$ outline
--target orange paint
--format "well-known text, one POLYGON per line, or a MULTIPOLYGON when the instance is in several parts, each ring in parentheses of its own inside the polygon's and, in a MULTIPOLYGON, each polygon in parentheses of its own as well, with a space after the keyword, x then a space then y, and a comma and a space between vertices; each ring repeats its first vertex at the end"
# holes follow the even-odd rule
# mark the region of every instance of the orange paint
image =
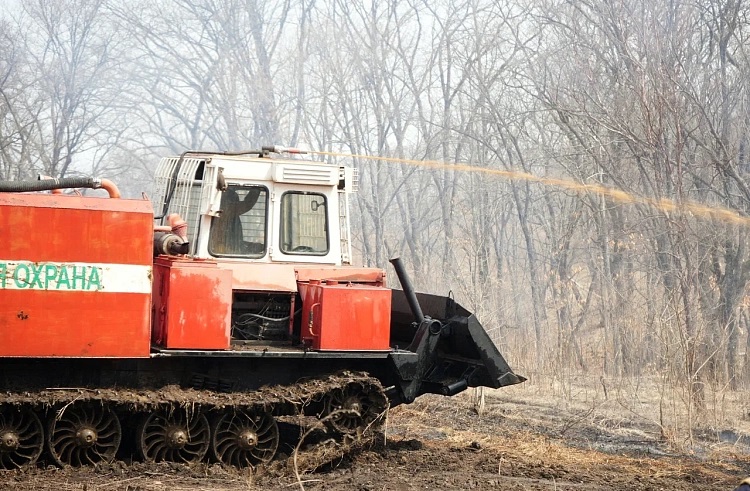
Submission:
POLYGON ((150 350, 150 295, 127 293, 114 294, 11 290, 0 292, 0 357, 78 357, 131 358, 148 357, 150 350))
POLYGON ((293 292, 297 291, 297 281, 306 282, 312 279, 326 279, 365 284, 376 286, 385 286, 385 273, 383 269, 347 266, 334 266, 315 264, 247 262, 221 258, 216 260, 219 267, 223 269, 231 270, 233 275, 233 289, 248 291, 274 291, 293 292))
POLYGON ((121 198, 121 194, 118 188, 112 180, 106 179, 101 179, 101 188, 108 192, 110 198, 114 198, 118 199, 121 198))
POLYGON ((296 292, 296 285, 294 265, 283 263, 255 263, 218 259, 217 263, 219 268, 230 271, 232 275, 232 289, 242 291, 267 291, 296 292))
POLYGON ((232 291, 232 276, 230 271, 218 268, 215 262, 161 256, 155 260, 153 289, 154 307, 154 325, 152 341, 163 348, 187 349, 228 349, 230 345, 232 291))
POLYGON ((0 193, 0 258, 34 261, 69 261, 150 265, 152 260, 153 240, 153 212, 151 203, 145 200, 131 200, 44 194, 0 193))
POLYGON ((314 350, 323 350, 385 351, 390 349, 390 329, 391 295, 390 289, 366 285, 335 283, 330 284, 313 280, 309 282, 299 283, 299 291, 302 298, 302 340, 314 350))
POLYGON ((385 281, 385 274, 384 270, 377 268, 373 268, 346 266, 306 265, 298 265, 295 266, 298 281, 304 282, 315 279, 325 279, 336 280, 340 282, 348 282, 368 284, 382 287, 386 286, 385 281))

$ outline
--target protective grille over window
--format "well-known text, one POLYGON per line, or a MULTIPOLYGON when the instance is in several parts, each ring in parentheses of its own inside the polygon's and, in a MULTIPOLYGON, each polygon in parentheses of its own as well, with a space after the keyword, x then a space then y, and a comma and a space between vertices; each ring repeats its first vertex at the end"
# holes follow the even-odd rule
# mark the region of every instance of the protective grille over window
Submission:
POLYGON ((155 174, 156 184, 156 191, 154 203, 154 212, 156 216, 164 215, 159 225, 166 225, 169 214, 178 213, 188 224, 188 240, 192 244, 191 253, 195 252, 194 246, 199 228, 201 196, 204 190, 203 188, 205 168, 205 159, 187 158, 182 159, 176 157, 161 159, 155 174), (165 213, 164 206, 168 205, 165 213))
POLYGON ((265 187, 257 186, 242 186, 230 185, 223 193, 220 207, 222 211, 221 216, 212 218, 211 231, 209 241, 209 253, 215 256, 256 257, 262 257, 267 249, 266 239, 267 221, 267 201, 268 193, 265 187))
POLYGON ((324 195, 312 193, 288 192, 283 195, 281 201, 281 249, 284 254, 325 255, 329 252, 327 214, 327 202, 324 195))

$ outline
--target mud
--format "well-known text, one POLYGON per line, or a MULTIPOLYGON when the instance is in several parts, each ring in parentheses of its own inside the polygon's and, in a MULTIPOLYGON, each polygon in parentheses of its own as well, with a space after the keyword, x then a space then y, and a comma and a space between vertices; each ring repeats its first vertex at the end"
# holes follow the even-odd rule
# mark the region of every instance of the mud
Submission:
MULTIPOLYGON (((386 427, 378 438, 362 438, 349 444, 345 455, 334 451, 332 460, 318 454, 310 461, 302 446, 295 462, 293 448, 282 449, 288 458, 263 468, 239 470, 212 464, 195 466, 117 462, 95 468, 76 469, 40 468, 24 471, 0 471, 0 487, 18 490, 121 490, 126 491, 276 489, 332 490, 337 489, 382 490, 455 489, 548 490, 731 490, 750 470, 750 455, 733 447, 698 453, 680 453, 644 429, 639 440, 634 440, 631 432, 606 431, 597 418, 571 418, 562 411, 554 411, 553 404, 535 404, 510 398, 488 398, 487 409, 480 417, 468 398, 423 397, 415 404, 396 408, 390 412, 386 427)), ((322 444, 311 447, 322 453, 326 446, 339 451, 342 442, 325 441, 325 432, 321 431, 322 444)))
POLYGON ((378 380, 364 373, 352 372, 342 372, 322 379, 311 379, 292 386, 281 386, 265 387, 252 392, 217 392, 206 390, 185 389, 178 386, 169 386, 155 390, 68 388, 61 389, 57 388, 38 391, 0 394, 0 403, 15 405, 27 405, 39 408, 51 407, 57 405, 78 402, 102 402, 131 409, 135 411, 152 410, 167 405, 215 408, 262 406, 277 408, 280 414, 295 414, 298 408, 322 399, 330 390, 352 384, 359 384, 376 387, 382 394, 382 388, 378 380))

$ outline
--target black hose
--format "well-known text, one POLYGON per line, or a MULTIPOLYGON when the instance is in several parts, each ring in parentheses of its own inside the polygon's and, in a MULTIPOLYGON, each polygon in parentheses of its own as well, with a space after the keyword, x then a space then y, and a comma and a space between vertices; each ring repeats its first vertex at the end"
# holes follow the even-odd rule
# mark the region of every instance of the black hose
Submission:
POLYGON ((0 181, 0 192, 29 192, 71 188, 86 188, 97 189, 101 187, 101 180, 91 177, 81 177, 79 178, 67 178, 47 179, 35 181, 0 181))

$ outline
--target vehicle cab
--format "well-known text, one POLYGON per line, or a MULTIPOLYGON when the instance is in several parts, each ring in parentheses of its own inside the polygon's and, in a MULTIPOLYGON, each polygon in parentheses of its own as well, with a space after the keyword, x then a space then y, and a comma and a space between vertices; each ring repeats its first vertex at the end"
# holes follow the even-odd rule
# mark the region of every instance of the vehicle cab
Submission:
POLYGON ((259 262, 314 263, 334 265, 350 264, 351 256, 348 195, 355 189, 355 174, 351 168, 309 160, 272 158, 262 153, 245 155, 192 154, 162 159, 156 173, 157 185, 156 214, 163 220, 168 214, 177 213, 187 221, 191 255, 198 258, 259 262))

